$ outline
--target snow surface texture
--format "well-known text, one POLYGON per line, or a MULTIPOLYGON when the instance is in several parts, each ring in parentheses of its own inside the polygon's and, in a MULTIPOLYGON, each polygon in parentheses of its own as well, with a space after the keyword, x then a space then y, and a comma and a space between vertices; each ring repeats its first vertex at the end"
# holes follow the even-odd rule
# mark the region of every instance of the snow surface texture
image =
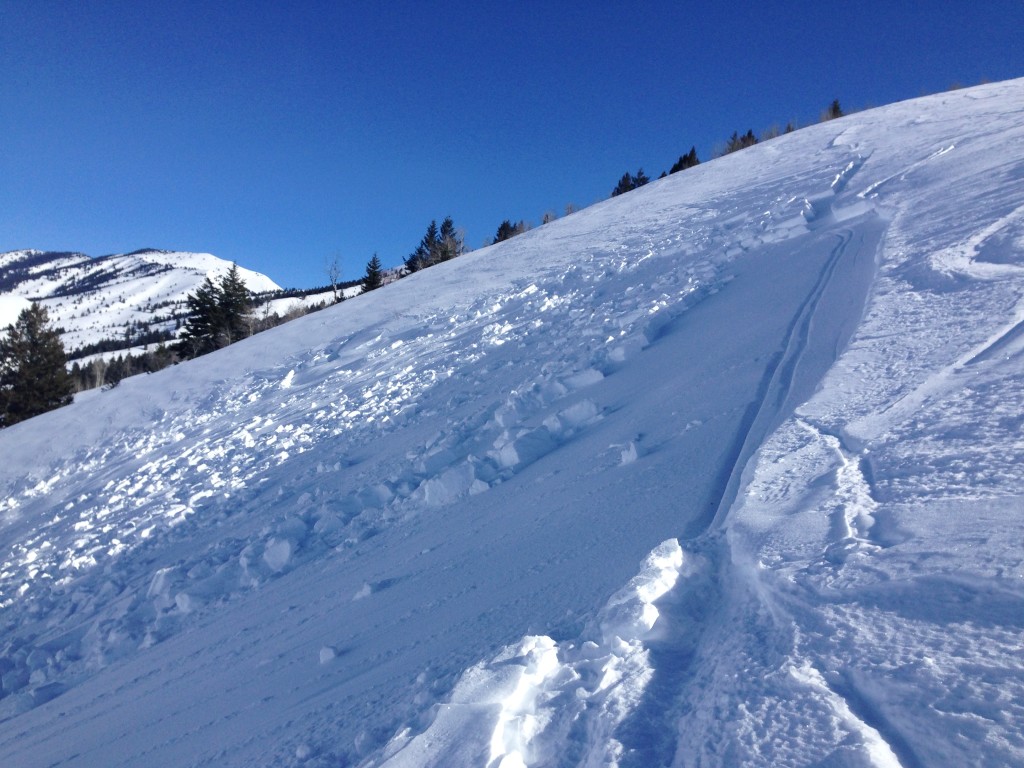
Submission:
MULTIPOLYGON (((227 273, 232 264, 210 254, 151 250, 93 258, 79 253, 57 253, 24 250, 0 253, 0 286, 5 292, 0 295, 0 329, 14 322, 20 309, 30 300, 39 302, 47 309, 54 326, 64 329, 62 339, 68 352, 96 342, 122 339, 130 324, 146 325, 151 330, 175 330, 174 317, 184 313, 186 298, 208 277, 215 279, 227 273)), ((249 289, 258 292, 278 290, 279 286, 262 274, 239 267, 239 273, 249 289)), ((281 301, 290 305, 296 300, 281 301)))
POLYGON ((1024 574, 1020 531, 1024 495, 1024 84, 1021 80, 923 98, 822 124, 708 163, 189 363, 142 377, 0 432, 0 765, 211 766, 891 766, 1024 764, 1024 574))

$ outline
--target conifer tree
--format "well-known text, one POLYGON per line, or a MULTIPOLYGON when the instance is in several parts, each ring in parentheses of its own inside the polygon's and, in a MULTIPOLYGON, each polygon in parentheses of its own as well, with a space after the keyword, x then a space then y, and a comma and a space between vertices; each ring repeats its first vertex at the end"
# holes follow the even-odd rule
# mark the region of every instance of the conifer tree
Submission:
POLYGON ((207 276, 195 292, 188 295, 187 300, 188 316, 186 320, 179 344, 179 349, 184 356, 191 358, 212 352, 219 348, 219 328, 224 324, 221 316, 219 287, 207 276))
POLYGON ((251 335, 252 329, 252 302, 251 295, 240 275, 237 265, 233 264, 229 272, 216 283, 207 276, 196 291, 187 298, 189 316, 186 320, 178 350, 186 357, 195 357, 217 350, 251 335))
MULTIPOLYGON (((517 223, 513 224, 510 220, 506 219, 499 226, 494 239, 495 243, 504 241, 523 233, 527 231, 530 227, 525 221, 521 220, 517 223)), ((554 220, 553 214, 545 214, 545 223, 554 220)))
POLYGON ((443 220, 439 230, 436 220, 432 220, 421 242, 405 261, 406 270, 411 273, 461 255, 465 250, 463 238, 456 229, 450 216, 443 220))
POLYGON ((495 243, 501 242, 509 239, 516 234, 514 226, 509 219, 505 219, 498 227, 494 240, 495 243))
POLYGON ((73 382, 66 369, 66 354, 58 332, 50 325, 47 311, 36 302, 22 311, 14 324, 9 326, 4 337, 0 339, 0 426, 8 426, 70 403, 73 398, 73 382))
POLYGON ((223 346, 236 342, 251 335, 251 322, 252 302, 251 295, 239 272, 237 264, 233 263, 228 273, 222 277, 219 287, 219 293, 220 307, 223 324, 221 331, 223 338, 223 346))
POLYGON ((642 186, 648 183, 649 179, 641 167, 636 175, 632 175, 628 172, 625 173, 611 193, 611 196, 614 197, 642 186))
POLYGON ((429 225, 425 234, 416 248, 405 261, 406 270, 411 273, 432 265, 440 237, 437 227, 436 220, 432 220, 429 225))
POLYGON ((612 191, 610 196, 614 197, 629 191, 635 188, 632 175, 627 171, 620 179, 612 191))
POLYGON ((691 168, 699 164, 695 147, 691 147, 689 153, 680 156, 676 162, 671 168, 669 173, 673 174, 679 171, 691 168))
POLYGON ((729 154, 754 145, 758 143, 758 140, 751 129, 746 134, 740 135, 735 131, 728 141, 725 148, 725 154, 729 154))
POLYGON ((442 222, 438 235, 437 245, 434 263, 446 261, 461 255, 464 251, 464 245, 461 237, 455 228, 453 221, 451 217, 446 217, 442 222))
POLYGON ((368 263, 367 262, 365 273, 362 279, 362 293, 366 293, 381 287, 383 284, 383 271, 381 263, 376 252, 368 263))

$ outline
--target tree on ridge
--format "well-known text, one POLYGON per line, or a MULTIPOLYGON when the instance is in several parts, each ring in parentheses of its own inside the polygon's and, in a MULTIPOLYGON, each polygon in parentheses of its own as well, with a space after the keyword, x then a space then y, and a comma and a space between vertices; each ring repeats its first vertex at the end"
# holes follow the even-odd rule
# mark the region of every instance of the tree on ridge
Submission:
POLYGON ((50 325, 48 313, 39 303, 33 303, 21 312, 15 323, 8 326, 5 336, 0 339, 0 426, 7 426, 71 403, 73 398, 73 382, 67 371, 65 350, 58 331, 50 325))

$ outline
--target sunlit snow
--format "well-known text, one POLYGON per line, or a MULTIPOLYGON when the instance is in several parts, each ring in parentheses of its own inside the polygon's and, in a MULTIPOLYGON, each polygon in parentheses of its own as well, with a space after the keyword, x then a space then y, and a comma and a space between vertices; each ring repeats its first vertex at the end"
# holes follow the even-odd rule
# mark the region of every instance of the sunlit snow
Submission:
POLYGON ((850 766, 1011 765, 1024 763, 1024 549, 1024 79, 927 97, 813 126, 680 173, 202 358, 86 395, 71 406, 0 431, 0 765, 207 766, 607 766, 808 765, 850 766))

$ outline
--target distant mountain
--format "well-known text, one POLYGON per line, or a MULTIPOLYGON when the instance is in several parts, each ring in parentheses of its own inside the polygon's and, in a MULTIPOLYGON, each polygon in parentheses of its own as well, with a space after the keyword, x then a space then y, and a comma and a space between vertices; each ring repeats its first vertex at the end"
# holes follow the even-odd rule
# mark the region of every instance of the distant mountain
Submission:
MULTIPOLYGON (((46 307, 54 324, 63 329, 62 338, 69 355, 105 342, 121 342, 120 348, 128 349, 143 340, 176 333, 185 315, 187 297, 207 276, 215 279, 229 270, 232 263, 210 254, 145 249, 126 254, 93 257, 80 253, 19 250, 0 254, 0 328, 12 322, 28 301, 37 301, 46 307)), ((258 294, 279 291, 280 287, 265 275, 239 266, 239 270, 249 289, 258 294)))

